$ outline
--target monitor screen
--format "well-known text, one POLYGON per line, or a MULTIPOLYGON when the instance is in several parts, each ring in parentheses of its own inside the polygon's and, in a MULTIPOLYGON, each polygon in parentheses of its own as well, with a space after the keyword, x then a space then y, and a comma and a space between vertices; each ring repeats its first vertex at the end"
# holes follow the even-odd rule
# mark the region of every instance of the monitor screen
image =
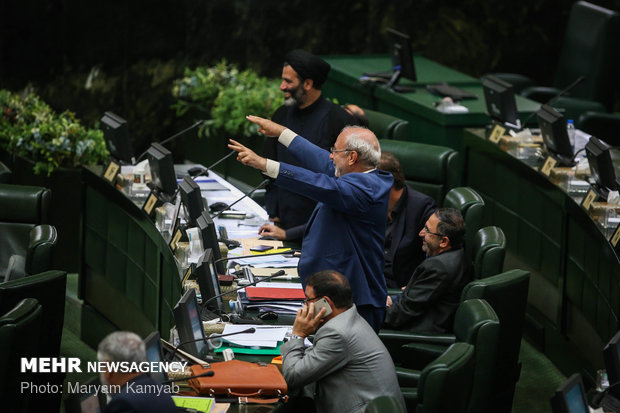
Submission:
POLYGON ((544 144, 550 156, 554 157, 558 161, 561 166, 570 166, 574 165, 574 152, 568 136, 566 121, 562 115, 549 105, 542 105, 541 109, 537 113, 538 121, 544 144))
MULTIPOLYGON (((196 223, 200 233, 203 249, 211 248, 213 255, 215 261, 221 259, 221 255, 215 225, 208 212, 204 210, 200 217, 196 221, 196 223)), ((218 274, 225 274, 225 267, 223 262, 217 262, 216 267, 218 274)))
POLYGON ((615 170, 611 155, 611 147, 604 142, 595 137, 592 136, 589 140, 585 147, 586 154, 591 172, 597 186, 604 192, 619 189, 617 184, 615 170))
POLYGON ((100 120, 106 146, 112 157, 122 162, 129 164, 133 164, 133 151, 131 142, 129 137, 129 133, 127 123, 123 118, 111 112, 105 112, 104 116, 100 120))
POLYGON ((167 195, 172 196, 176 192, 177 186, 176 175, 175 175, 173 158, 171 152, 158 143, 153 143, 147 152, 147 156, 151 172, 151 182, 158 190, 167 195))
POLYGON ((176 305, 173 310, 175 321, 180 343, 190 342, 179 347, 182 350, 196 357, 200 358, 208 354, 208 346, 206 342, 203 328, 198 311, 198 306, 196 300, 196 294, 194 288, 189 288, 176 305), (191 341, 193 340, 203 340, 201 341, 191 341))
POLYGON ((413 60, 413 56, 411 46, 411 41, 409 36, 388 27, 387 31, 391 44, 391 52, 393 71, 400 71, 401 76, 415 82, 417 79, 413 60))
MULTIPOLYGON (((155 331, 150 334, 144 341, 147 358, 147 362, 156 362, 158 363, 163 361, 161 346, 160 341, 160 336, 159 332, 155 331)), ((167 380, 166 372, 162 370, 161 372, 151 372, 149 376, 160 383, 161 383, 167 380)))
POLYGON ((184 177, 179 186, 179 190, 180 196, 187 213, 188 223, 192 226, 196 226, 196 219, 201 215, 205 208, 200 188, 196 182, 188 175, 184 177))
POLYGON ((222 297, 218 295, 222 294, 221 293, 218 276, 217 272, 215 268, 212 250, 211 248, 207 248, 198 263, 193 273, 195 276, 200 289, 203 304, 214 297, 219 297, 207 303, 207 309, 216 313, 220 314, 224 309, 222 297))
POLYGON ((553 413, 589 413, 588 405, 585 396, 582 380, 580 374, 573 374, 554 394, 551 399, 551 402, 553 413))
POLYGON ((482 82, 487 111, 490 117, 494 120, 502 123, 512 128, 521 129, 520 119, 518 117, 515 95, 512 85, 494 76, 490 75, 483 78, 482 82))

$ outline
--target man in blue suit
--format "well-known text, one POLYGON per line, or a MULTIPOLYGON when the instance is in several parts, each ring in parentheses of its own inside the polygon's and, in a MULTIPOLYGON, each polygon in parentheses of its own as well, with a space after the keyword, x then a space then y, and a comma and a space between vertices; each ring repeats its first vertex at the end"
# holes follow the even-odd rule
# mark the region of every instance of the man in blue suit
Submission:
POLYGON ((298 272, 305 288, 305 279, 317 271, 332 269, 344 274, 349 280, 353 290, 353 300, 361 316, 377 331, 383 322, 387 292, 386 283, 383 274, 384 257, 383 250, 389 194, 393 179, 390 173, 375 169, 381 157, 377 137, 368 129, 361 127, 345 127, 338 136, 335 145, 328 151, 320 148, 285 127, 266 119, 248 115, 247 119, 257 124, 261 133, 270 137, 277 137, 279 144, 284 145, 303 167, 295 166, 263 158, 234 140, 228 146, 238 152, 238 160, 244 164, 258 169, 275 180, 276 185, 306 196, 318 202, 306 226, 303 241, 302 256, 299 262, 298 272))

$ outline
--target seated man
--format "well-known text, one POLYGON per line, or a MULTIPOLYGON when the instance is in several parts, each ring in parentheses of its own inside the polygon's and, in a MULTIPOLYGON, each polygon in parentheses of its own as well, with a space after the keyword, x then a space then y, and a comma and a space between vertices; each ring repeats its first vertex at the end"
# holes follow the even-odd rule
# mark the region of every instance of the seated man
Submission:
MULTIPOLYGON (((119 391, 113 394, 111 399, 103 411, 105 413, 119 412, 130 413, 175 413, 177 409, 170 394, 171 387, 159 384, 145 373, 135 372, 107 371, 100 374, 102 384, 107 385, 112 389, 118 387, 119 391)), ((136 363, 147 362, 145 347, 143 340, 135 333, 124 331, 117 331, 104 338, 98 346, 97 357, 99 362, 125 362, 136 363)))
POLYGON ((451 208, 443 208, 437 210, 428 220, 419 235, 422 239, 422 249, 429 257, 417 267, 403 292, 396 296, 389 296, 387 300, 387 310, 384 327, 405 330, 413 332, 442 333, 451 331, 454 314, 460 302, 460 296, 463 288, 471 279, 470 274, 462 244, 465 233, 465 223, 459 211, 451 208))
POLYGON ((308 278, 305 291, 307 304, 297 314, 293 327, 291 339, 280 347, 283 360, 282 371, 291 393, 314 383, 314 399, 317 412, 363 412, 367 404, 378 396, 389 395, 397 398, 404 405, 404 401, 397 381, 394 364, 386 348, 370 326, 358 313, 352 302, 352 292, 348 280, 341 274, 331 269, 315 273, 308 278), (315 303, 324 298, 333 312, 326 316, 326 307, 315 313, 315 303), (304 338, 315 333, 314 346, 309 348, 304 347, 304 338))
POLYGON ((394 181, 389 197, 387 224, 384 247, 385 259, 384 272, 388 288, 400 288, 406 286, 414 270, 426 257, 422 247, 422 239, 417 235, 422 230, 424 225, 436 208, 434 200, 430 197, 406 185, 404 175, 399 161, 392 153, 382 152, 381 159, 377 168, 392 173, 394 181))

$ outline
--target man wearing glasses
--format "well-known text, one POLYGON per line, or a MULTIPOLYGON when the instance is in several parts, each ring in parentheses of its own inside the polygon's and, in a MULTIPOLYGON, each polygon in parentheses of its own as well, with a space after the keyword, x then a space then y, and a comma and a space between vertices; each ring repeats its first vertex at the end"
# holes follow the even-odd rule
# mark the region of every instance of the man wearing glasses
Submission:
POLYGON ((465 229, 463 218, 458 210, 450 208, 443 208, 437 210, 428 220, 419 235, 422 239, 422 249, 428 257, 415 270, 403 292, 398 295, 388 297, 386 317, 384 327, 416 332, 443 333, 451 331, 454 314, 459 304, 462 289, 471 279, 463 248, 465 229))
MULTIPOLYGON (((291 339, 282 345, 280 350, 283 358, 282 372, 289 388, 289 395, 304 395, 312 398, 317 412, 344 412, 348 413, 363 412, 370 401, 379 396, 387 395, 395 397, 404 407, 404 402, 399 387, 393 362, 386 348, 367 323, 361 318, 352 302, 352 293, 350 284, 344 276, 333 270, 324 270, 309 276, 305 290, 307 304, 298 311, 292 330, 291 339), (304 339, 310 334, 315 334, 312 348, 305 348, 304 339)), ((305 412, 313 410, 306 408, 312 401, 294 398, 288 404, 295 401, 286 411, 305 412)))
POLYGON ((389 195, 393 180, 391 173, 375 169, 381 157, 378 139, 370 130, 360 127, 347 127, 342 130, 330 151, 323 150, 289 129, 263 118, 248 115, 247 119, 259 125, 259 132, 267 136, 274 137, 301 163, 301 167, 264 158, 232 139, 228 147, 238 152, 238 160, 242 163, 260 170, 273 179, 277 186, 302 194, 318 202, 306 226, 303 239, 302 254, 298 266, 298 273, 304 285, 307 278, 315 272, 331 268, 345 275, 350 282, 353 292, 353 300, 360 315, 377 331, 383 322, 387 292, 386 282, 383 273, 384 260, 383 247, 385 235, 389 195))

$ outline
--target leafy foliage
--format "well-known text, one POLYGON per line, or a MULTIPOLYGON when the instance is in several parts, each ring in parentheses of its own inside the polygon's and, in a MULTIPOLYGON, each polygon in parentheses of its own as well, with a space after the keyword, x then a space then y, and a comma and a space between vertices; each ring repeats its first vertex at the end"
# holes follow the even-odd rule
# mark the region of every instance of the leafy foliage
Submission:
POLYGON ((105 160, 108 154, 103 137, 103 133, 99 130, 86 128, 76 118, 72 112, 68 111, 57 114, 34 93, 26 92, 22 95, 4 90, 0 90, 0 144, 10 153, 30 159, 35 162, 34 169, 35 174, 45 174, 49 176, 53 170, 59 167, 72 167, 100 163, 105 160))
POLYGON ((200 135, 209 137, 224 134, 228 134, 234 137, 249 137, 257 134, 258 127, 254 124, 247 121, 244 116, 251 114, 268 118, 282 102, 282 96, 278 88, 279 80, 262 77, 250 69, 240 71, 237 67, 223 60, 211 67, 199 67, 193 70, 186 68, 184 78, 175 80, 172 93, 178 100, 173 106, 178 116, 182 116, 191 110, 198 111, 208 118, 199 131, 200 135))

